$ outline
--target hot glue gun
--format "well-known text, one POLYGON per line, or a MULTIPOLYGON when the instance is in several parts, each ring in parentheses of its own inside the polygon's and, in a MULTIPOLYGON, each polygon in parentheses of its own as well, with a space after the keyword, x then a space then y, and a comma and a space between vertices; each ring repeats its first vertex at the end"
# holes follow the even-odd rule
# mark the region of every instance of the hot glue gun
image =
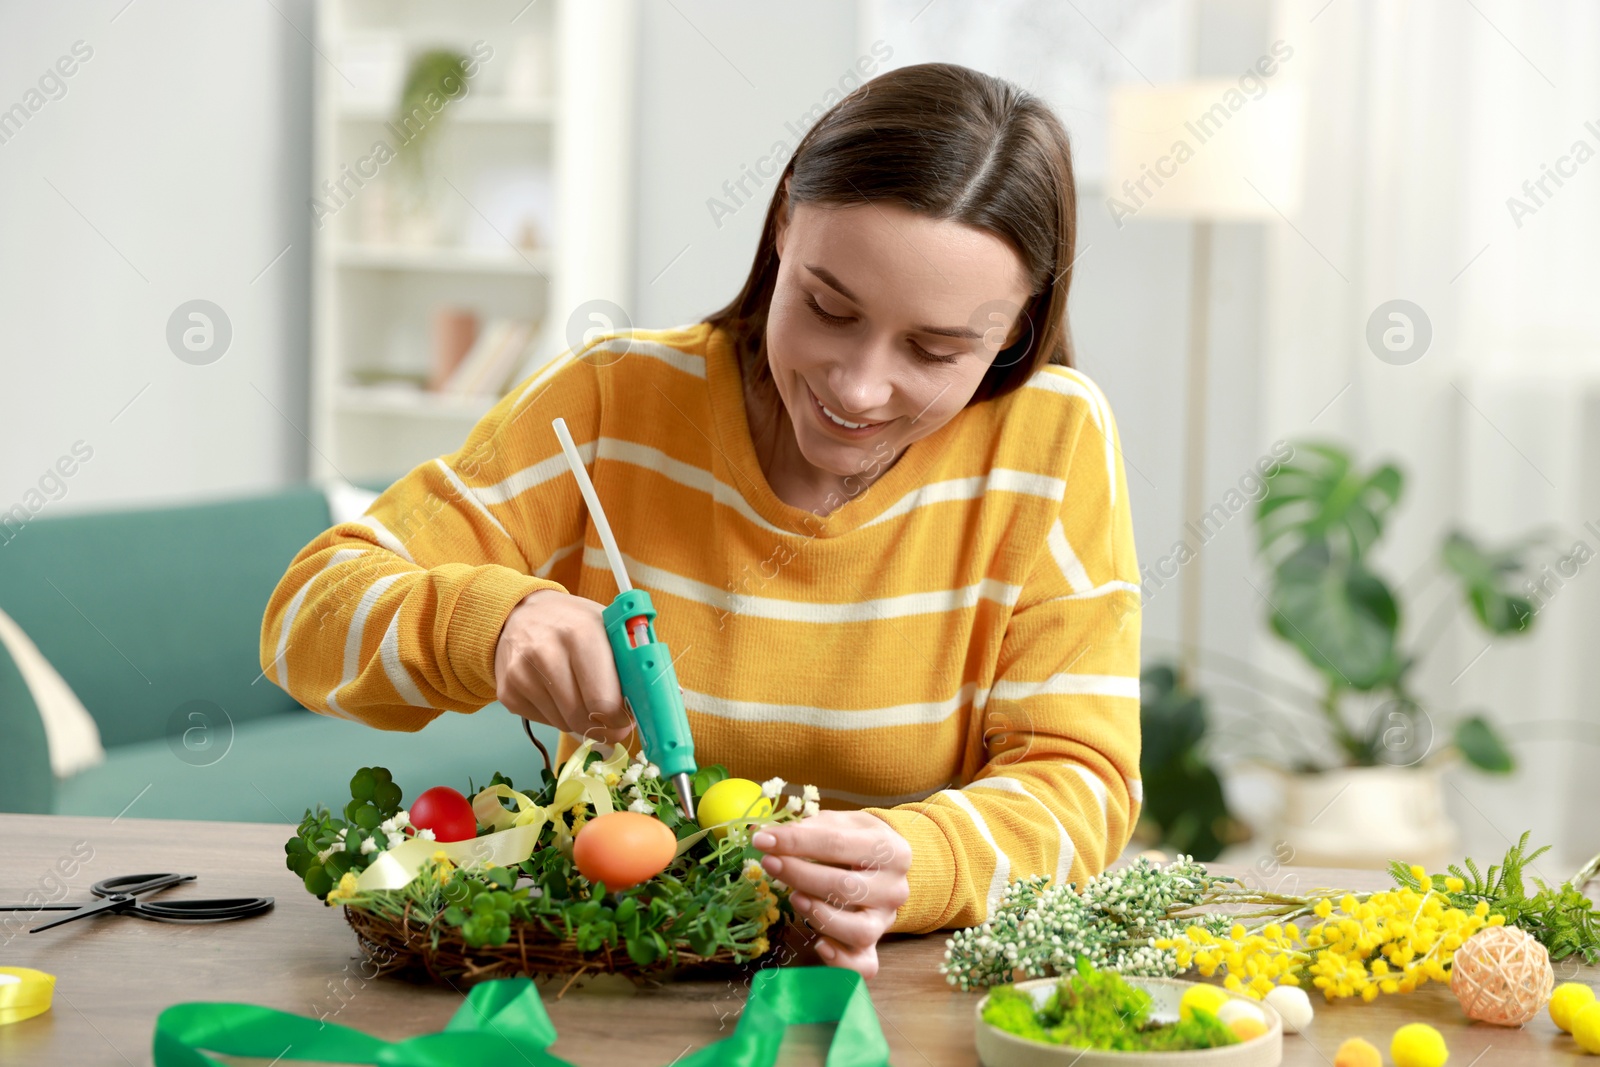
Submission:
POLYGON ((680 805, 689 820, 696 820, 691 778, 697 769, 682 693, 668 646, 657 639, 653 622, 657 615, 647 591, 633 588, 604 511, 563 418, 556 418, 552 424, 593 520, 620 592, 602 615, 614 657, 624 699, 639 728, 644 756, 659 768, 662 776, 673 781, 680 805))

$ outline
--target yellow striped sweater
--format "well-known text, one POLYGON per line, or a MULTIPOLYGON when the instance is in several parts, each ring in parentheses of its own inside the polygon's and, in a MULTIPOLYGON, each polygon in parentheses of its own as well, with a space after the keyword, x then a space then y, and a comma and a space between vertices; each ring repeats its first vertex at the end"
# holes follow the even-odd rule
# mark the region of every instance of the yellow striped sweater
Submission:
MULTIPOLYGON (((602 340, 582 355, 566 352, 497 402, 457 452, 420 465, 386 490, 361 519, 331 527, 297 555, 269 601, 262 626, 261 662, 269 677, 310 709, 391 730, 417 731, 443 712, 470 713, 496 700, 494 659, 502 623, 525 594, 553 587, 609 605, 616 585, 551 423, 563 416, 589 469, 635 585, 648 591, 658 611, 657 634, 674 652, 699 764, 723 763, 736 776, 818 785, 823 808, 864 809, 890 823, 911 845, 910 894, 889 932, 925 932, 983 922, 1011 879, 1040 873, 1081 884, 1118 858, 1140 812, 1139 581, 1126 482, 1113 415, 1101 390, 1080 371, 1050 365, 1008 396, 970 406, 907 450, 867 488, 825 517, 781 501, 768 486, 751 440, 737 359, 724 332, 702 324, 602 340)), ((564 733, 560 759, 577 747, 564 733)))

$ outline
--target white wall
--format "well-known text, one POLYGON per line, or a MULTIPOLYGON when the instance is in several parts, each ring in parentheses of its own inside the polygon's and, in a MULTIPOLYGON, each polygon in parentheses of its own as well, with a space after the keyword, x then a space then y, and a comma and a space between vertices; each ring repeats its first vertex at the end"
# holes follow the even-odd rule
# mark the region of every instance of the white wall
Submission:
POLYGON ((44 501, 43 515, 119 503, 179 500, 249 491, 298 479, 304 473, 309 282, 310 71, 310 0, 240 4, 182 0, 41 4, 7 0, 0 6, 0 108, 41 103, 0 147, 0 512, 24 500, 44 501), (232 322, 232 344, 216 362, 196 366, 179 360, 166 344, 167 319, 178 305, 198 297, 219 304, 232 322), (30 494, 45 471, 81 440, 93 452, 50 501, 30 494), (78 41, 89 56, 68 79, 59 100, 25 95, 78 41))

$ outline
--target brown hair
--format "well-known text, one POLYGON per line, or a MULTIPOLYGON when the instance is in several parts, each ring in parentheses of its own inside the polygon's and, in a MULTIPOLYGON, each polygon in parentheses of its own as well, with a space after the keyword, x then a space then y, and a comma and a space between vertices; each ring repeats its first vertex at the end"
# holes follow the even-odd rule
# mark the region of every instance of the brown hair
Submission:
POLYGON ((1076 198, 1068 137, 1056 116, 1042 101, 1005 80, 954 64, 926 63, 889 71, 857 88, 827 112, 808 130, 784 169, 771 201, 749 275, 733 301, 704 320, 730 333, 746 381, 770 392, 771 374, 766 358, 765 327, 779 267, 776 239, 780 206, 809 202, 836 206, 892 200, 929 217, 956 221, 1003 237, 1021 255, 1032 294, 1025 309, 1026 324, 1014 345, 998 353, 969 404, 1007 394, 1047 363, 1073 366, 1066 308, 1075 246, 1076 198))

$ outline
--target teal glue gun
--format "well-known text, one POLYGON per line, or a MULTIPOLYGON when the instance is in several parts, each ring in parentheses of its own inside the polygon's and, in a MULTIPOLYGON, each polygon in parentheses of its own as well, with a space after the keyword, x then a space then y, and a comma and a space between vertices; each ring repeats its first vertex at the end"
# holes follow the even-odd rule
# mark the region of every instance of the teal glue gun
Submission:
POLYGON ((618 597, 601 613, 615 661, 623 697, 639 728, 643 753, 674 785, 680 805, 689 820, 696 820, 691 778, 697 769, 682 693, 668 646, 657 639, 653 622, 657 615, 648 593, 632 586, 602 506, 563 419, 557 417, 552 424, 596 526, 619 589, 618 597))

